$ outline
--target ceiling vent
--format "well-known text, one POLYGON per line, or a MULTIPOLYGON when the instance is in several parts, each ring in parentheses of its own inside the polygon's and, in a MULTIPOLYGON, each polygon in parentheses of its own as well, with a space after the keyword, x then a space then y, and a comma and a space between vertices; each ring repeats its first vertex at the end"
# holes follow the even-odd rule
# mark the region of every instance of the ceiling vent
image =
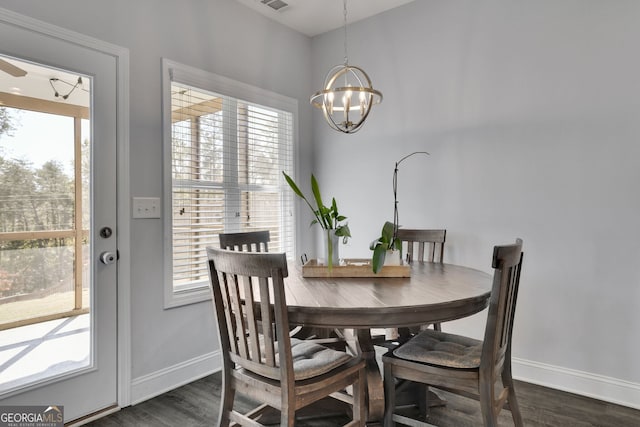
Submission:
POLYGON ((261 4, 262 3, 272 8, 273 10, 278 11, 288 6, 288 4, 281 0, 261 0, 261 4))

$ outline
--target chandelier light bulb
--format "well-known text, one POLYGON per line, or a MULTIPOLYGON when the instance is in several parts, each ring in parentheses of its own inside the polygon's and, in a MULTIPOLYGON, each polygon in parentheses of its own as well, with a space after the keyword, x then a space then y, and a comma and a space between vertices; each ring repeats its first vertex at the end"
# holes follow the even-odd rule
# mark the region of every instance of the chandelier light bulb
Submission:
POLYGON ((333 114, 334 108, 334 103, 333 105, 334 99, 334 92, 330 92, 325 95, 325 98, 324 105, 326 105, 327 110, 329 114, 333 114))
POLYGON ((367 104, 366 103, 366 96, 363 91, 359 93, 359 98, 360 114, 363 115, 366 109, 367 104))

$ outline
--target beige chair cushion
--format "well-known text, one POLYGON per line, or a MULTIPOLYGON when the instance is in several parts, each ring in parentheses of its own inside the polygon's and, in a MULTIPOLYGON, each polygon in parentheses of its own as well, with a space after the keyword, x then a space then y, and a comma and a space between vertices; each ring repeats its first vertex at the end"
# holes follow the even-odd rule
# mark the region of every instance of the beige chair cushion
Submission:
MULTIPOLYGON (((352 356, 344 352, 334 350, 326 347, 314 342, 291 338, 291 347, 294 373, 296 381, 310 378, 324 374, 352 359, 352 356)), ((279 367, 279 360, 276 361, 279 367)))
POLYGON ((433 330, 424 330, 401 346, 396 349, 393 353, 396 357, 411 361, 415 361, 431 365, 455 368, 471 369, 479 367, 482 349, 482 342, 471 338, 442 332, 433 330))

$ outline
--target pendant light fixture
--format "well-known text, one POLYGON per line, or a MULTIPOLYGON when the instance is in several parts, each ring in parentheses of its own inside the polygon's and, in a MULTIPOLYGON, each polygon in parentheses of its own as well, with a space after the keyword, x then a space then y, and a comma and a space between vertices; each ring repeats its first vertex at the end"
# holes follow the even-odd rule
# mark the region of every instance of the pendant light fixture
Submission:
POLYGON ((359 130, 368 116, 373 105, 381 102, 383 97, 381 92, 373 88, 370 78, 362 68, 348 64, 347 49, 347 0, 344 0, 344 64, 333 67, 326 76, 323 89, 313 94, 310 99, 311 104, 316 107, 322 109, 325 119, 332 129, 346 133, 353 133, 359 130))

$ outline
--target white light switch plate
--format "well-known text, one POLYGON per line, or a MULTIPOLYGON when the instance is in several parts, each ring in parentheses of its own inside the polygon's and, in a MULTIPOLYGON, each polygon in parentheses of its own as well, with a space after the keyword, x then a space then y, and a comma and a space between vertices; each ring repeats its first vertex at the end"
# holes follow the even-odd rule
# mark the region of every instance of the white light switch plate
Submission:
POLYGON ((133 218, 161 218, 160 203, 160 198, 150 197, 134 197, 132 205, 133 209, 133 218))

